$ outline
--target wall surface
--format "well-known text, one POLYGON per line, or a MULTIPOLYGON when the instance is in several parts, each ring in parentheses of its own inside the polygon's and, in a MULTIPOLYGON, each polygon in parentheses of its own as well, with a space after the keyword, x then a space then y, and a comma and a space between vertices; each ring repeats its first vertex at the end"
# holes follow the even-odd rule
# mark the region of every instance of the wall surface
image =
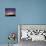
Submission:
MULTIPOLYGON (((46 24, 46 0, 0 0, 0 44, 7 44, 8 42, 7 35, 8 37, 9 32, 18 32, 17 29, 17 24, 46 24), (16 8, 16 17, 5 17, 5 8, 16 8)), ((16 41, 17 43, 17 40, 16 41)))

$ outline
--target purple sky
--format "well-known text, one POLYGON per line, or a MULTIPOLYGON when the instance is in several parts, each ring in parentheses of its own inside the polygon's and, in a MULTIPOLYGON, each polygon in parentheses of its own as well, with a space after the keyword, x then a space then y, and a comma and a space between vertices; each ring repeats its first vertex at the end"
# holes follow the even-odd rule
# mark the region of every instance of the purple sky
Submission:
POLYGON ((5 8, 5 12, 16 12, 16 9, 14 8, 5 8))

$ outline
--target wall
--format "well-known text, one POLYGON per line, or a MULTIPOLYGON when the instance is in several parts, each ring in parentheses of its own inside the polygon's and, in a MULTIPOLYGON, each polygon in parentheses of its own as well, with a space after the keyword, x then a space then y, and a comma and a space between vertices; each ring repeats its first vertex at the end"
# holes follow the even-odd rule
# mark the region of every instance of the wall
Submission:
MULTIPOLYGON (((5 43, 3 44, 8 43, 8 41, 7 37, 9 33, 9 32, 13 31, 11 32, 17 32, 17 24, 46 24, 46 0, 0 0, 0 44, 3 43, 1 44, 5 43), (4 13, 5 9, 5 8, 9 8, 10 7, 11 8, 12 7, 16 8, 16 17, 5 17, 5 13, 4 15, 5 11, 4 13)), ((17 42, 17 41, 16 40, 16 42, 17 42)))

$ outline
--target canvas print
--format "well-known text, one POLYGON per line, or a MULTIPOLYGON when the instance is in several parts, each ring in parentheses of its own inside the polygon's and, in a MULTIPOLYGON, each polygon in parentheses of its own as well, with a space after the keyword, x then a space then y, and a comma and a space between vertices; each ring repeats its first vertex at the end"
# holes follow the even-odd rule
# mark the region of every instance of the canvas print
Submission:
POLYGON ((5 16, 16 16, 16 9, 14 8, 5 8, 5 16))

